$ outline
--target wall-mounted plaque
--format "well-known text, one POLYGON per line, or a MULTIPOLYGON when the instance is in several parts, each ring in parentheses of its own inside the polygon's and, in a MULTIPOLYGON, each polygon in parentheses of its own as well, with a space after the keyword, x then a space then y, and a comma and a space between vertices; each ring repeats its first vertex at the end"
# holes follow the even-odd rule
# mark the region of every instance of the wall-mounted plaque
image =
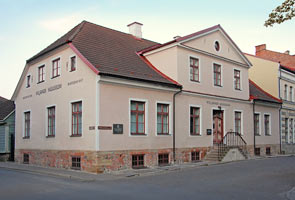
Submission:
POLYGON ((123 134, 123 124, 113 124, 113 134, 123 134))
POLYGON ((207 135, 212 135, 212 129, 207 129, 207 135))

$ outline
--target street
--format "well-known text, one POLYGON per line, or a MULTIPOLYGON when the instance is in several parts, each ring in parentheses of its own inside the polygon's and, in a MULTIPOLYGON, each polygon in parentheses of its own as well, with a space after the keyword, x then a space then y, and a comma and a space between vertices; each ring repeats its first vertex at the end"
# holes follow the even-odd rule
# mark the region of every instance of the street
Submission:
POLYGON ((127 177, 119 180, 95 181, 81 181, 64 178, 0 168, 0 200, 7 200, 27 199, 36 200, 80 199, 86 200, 91 199, 100 199, 104 200, 111 199, 181 199, 208 199, 219 200, 224 199, 228 200, 233 199, 272 199, 276 200, 283 199, 295 199, 295 157, 280 157, 274 158, 236 162, 224 164, 193 168, 148 176, 127 177))

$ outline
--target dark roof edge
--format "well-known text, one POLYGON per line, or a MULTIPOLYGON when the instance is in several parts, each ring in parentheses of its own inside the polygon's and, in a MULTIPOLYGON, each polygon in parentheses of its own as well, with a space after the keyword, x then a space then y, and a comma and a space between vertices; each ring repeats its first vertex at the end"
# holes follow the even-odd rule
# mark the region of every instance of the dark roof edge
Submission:
POLYGON ((55 50, 64 45, 68 43, 70 43, 70 41, 67 41, 55 47, 54 48, 44 52, 42 54, 35 56, 34 56, 26 61, 27 65, 28 64, 34 60, 40 57, 45 55, 46 54, 55 50))
POLYGON ((280 64, 280 68, 281 68, 291 73, 295 74, 295 71, 286 66, 284 66, 280 64))
POLYGON ((274 101, 265 100, 261 99, 253 98, 254 101, 258 101, 265 102, 273 104, 278 104, 278 105, 282 104, 282 103, 274 101))
POLYGON ((151 83, 163 85, 168 87, 177 88, 182 88, 182 86, 171 83, 167 83, 161 82, 150 80, 138 78, 125 76, 121 75, 117 75, 103 72, 100 72, 99 75, 112 77, 119 78, 127 79, 129 80, 140 81, 148 83, 151 83))
MULTIPOLYGON (((276 101, 280 103, 282 103, 282 100, 281 100, 277 98, 265 91, 260 87, 253 81, 249 79, 249 83, 250 83, 259 90, 271 98, 275 100, 273 101, 276 101)), ((258 99, 256 98, 253 96, 252 95, 253 99, 258 99)), ((261 98, 260 100, 262 100, 261 98)), ((266 99, 265 101, 267 101, 266 99)), ((251 97, 251 94, 250 95, 251 97)))

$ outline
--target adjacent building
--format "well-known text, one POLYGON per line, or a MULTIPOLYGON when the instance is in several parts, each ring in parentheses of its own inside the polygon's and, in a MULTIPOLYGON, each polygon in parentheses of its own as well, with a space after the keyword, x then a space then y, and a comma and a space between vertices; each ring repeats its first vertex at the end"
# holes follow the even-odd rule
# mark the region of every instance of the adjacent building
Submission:
POLYGON ((283 103, 280 109, 280 125, 281 139, 280 137, 281 145, 281 149, 282 153, 295 153, 295 132, 294 134, 295 126, 295 99, 294 95, 295 79, 295 74, 294 67, 292 63, 294 61, 294 57, 288 54, 290 52, 282 53, 266 50, 266 45, 260 45, 256 47, 256 55, 246 54, 247 58, 252 62, 253 66, 249 71, 249 77, 254 81, 262 88, 269 93, 275 97, 281 99, 283 103), (285 66, 284 64, 290 64, 285 66), (265 75, 267 71, 267 76, 265 75))
POLYGON ((26 62, 25 68, 12 98, 16 104, 16 161, 47 166, 79 169, 92 172, 103 172, 122 169, 148 167, 173 163, 192 162, 204 159, 213 151, 215 145, 226 144, 224 138, 230 133, 246 147, 246 152, 240 152, 242 156, 253 155, 256 145, 263 154, 278 154, 279 144, 276 139, 279 135, 278 117, 280 101, 265 93, 261 88, 254 90, 254 95, 250 96, 248 73, 251 63, 238 47, 219 25, 182 37, 176 37, 172 41, 162 44, 143 39, 141 29, 142 24, 135 22, 128 25, 130 33, 124 33, 84 21, 26 62), (261 128, 261 137, 254 139, 254 112, 261 113, 261 119, 258 123, 261 128), (262 126, 262 119, 268 122, 262 126), (254 101, 263 100, 256 103, 254 111, 254 101))
POLYGON ((0 97, 0 159, 1 161, 5 161, 10 160, 10 161, 14 160, 14 145, 15 125, 15 107, 14 102, 9 100, 2 97, 0 97))

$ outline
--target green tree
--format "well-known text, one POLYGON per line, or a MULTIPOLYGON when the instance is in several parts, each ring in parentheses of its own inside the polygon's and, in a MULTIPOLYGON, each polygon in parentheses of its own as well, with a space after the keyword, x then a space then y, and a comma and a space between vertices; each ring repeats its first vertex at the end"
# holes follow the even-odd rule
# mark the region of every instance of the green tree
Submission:
POLYGON ((267 26, 272 26, 275 24, 279 24, 284 22, 284 21, 292 19, 294 16, 295 18, 295 0, 285 0, 281 5, 276 7, 269 15, 269 18, 265 21, 264 26, 269 27, 267 26))

